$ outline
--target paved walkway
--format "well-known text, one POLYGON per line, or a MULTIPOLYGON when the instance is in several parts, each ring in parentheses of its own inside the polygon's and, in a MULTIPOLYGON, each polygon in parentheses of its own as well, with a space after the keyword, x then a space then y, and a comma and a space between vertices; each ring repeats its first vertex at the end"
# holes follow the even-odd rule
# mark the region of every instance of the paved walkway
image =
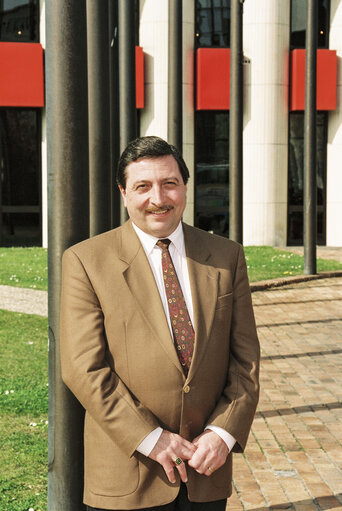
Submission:
POLYGON ((30 314, 34 314, 43 316, 47 316, 48 312, 47 303, 47 292, 38 290, 16 287, 4 285, 0 285, 0 309, 3 309, 16 312, 20 312, 30 314))
POLYGON ((235 490, 227 508, 231 511, 243 510, 264 511, 268 509, 292 509, 297 511, 342 510, 342 277, 299 283, 252 293, 262 353, 261 376, 261 398, 245 455, 235 455, 234 484, 235 490))
MULTIPOLYGON (((317 246, 317 257, 320 258, 325 258, 330 259, 341 262, 342 264, 342 247, 317 246)), ((285 247, 280 249, 283 250, 287 250, 294 253, 301 255, 303 255, 304 251, 303 245, 299 247, 285 247)))

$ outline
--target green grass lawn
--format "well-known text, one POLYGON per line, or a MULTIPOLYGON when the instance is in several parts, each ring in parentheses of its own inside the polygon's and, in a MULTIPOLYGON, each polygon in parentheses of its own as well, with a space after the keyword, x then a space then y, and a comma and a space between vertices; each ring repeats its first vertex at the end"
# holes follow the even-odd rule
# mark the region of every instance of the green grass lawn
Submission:
MULTIPOLYGON (((245 247, 245 252, 246 260, 250 282, 265 280, 276 278, 303 274, 303 256, 295 254, 286 250, 279 250, 268 246, 252 247, 245 247)), ((319 272, 342 269, 342 263, 333 260, 323 259, 317 259, 317 271, 319 272)))
POLYGON ((26 511, 30 509, 45 511, 47 507, 47 402, 48 387, 47 360, 47 318, 0 310, 0 438, 0 511, 26 511))
POLYGON ((44 290, 47 290, 47 250, 40 247, 12 247, 8 248, 0 247, 0 284, 44 290))
MULTIPOLYGON (((43 248, 23 248, 0 248, 0 284, 37 289, 47 290, 47 250, 43 248)), ((245 247, 246 259, 250 281, 252 282, 291 275, 298 275, 303 273, 303 256, 297 255, 287 251, 276 249, 267 246, 253 247, 245 247)), ((330 270, 342 269, 342 264, 336 261, 324 259, 317 259, 317 268, 318 272, 330 270)))

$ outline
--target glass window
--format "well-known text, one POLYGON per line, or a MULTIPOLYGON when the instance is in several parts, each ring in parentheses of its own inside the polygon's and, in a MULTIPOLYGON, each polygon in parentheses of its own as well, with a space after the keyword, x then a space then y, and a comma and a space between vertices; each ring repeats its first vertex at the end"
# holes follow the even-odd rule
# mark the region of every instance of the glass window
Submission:
MULTIPOLYGON (((303 174, 304 158, 303 154, 304 144, 304 112, 289 112, 289 147, 288 202, 288 232, 287 236, 289 245, 303 245, 303 174)), ((317 220, 317 240, 319 244, 325 244, 326 206, 326 155, 327 133, 327 116, 325 112, 317 112, 317 119, 317 220)), ((307 0, 291 0, 291 48, 305 48, 307 5, 307 0)), ((329 44, 329 32, 330 0, 318 0, 318 48, 327 48, 329 44)))
MULTIPOLYGON (((291 5, 291 41, 290 39, 291 48, 305 48, 306 26, 307 4, 307 0, 292 0, 291 5)), ((318 48, 327 48, 329 43, 328 37, 329 33, 328 26, 329 28, 330 0, 318 0, 318 48)))
MULTIPOLYGON (((303 245, 303 178, 304 156, 304 113, 300 112, 296 113, 290 113, 289 128, 289 172, 288 195, 288 245, 303 245)), ((325 244, 326 206, 326 157, 327 127, 326 112, 319 112, 317 115, 317 215, 317 240, 319 244, 325 244)))
POLYGON ((1 194, 0 199, 1 216, 0 221, 0 231, 1 245, 41 245, 41 202, 40 191, 41 187, 40 136, 41 117, 39 109, 1 108, 0 113, 0 189, 1 194))
POLYGON ((195 187, 195 225, 200 228, 225 236, 229 236, 229 112, 202 111, 196 113, 196 141, 195 160, 196 164, 195 187))
MULTIPOLYGON (((196 167, 195 182, 195 225, 205 230, 226 236, 229 234, 229 111, 198 111, 195 115, 195 163, 196 167)), ((230 0, 196 0, 196 47, 230 47, 230 0)))
POLYGON ((17 42, 39 42, 39 0, 2 0, 0 3, 0 41, 17 42))
POLYGON ((230 0, 196 0, 196 47, 229 47, 230 43, 230 0))

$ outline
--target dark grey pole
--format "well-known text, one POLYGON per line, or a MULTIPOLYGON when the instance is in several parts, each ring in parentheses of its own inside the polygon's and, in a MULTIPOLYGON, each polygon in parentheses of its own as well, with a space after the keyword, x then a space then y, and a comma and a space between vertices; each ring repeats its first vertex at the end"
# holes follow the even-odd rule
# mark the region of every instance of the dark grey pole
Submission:
POLYGON ((304 274, 316 274, 316 258, 317 224, 316 213, 317 208, 316 147, 316 99, 317 39, 318 7, 317 0, 307 0, 307 19, 306 42, 306 68, 305 99, 304 130, 304 274))
POLYGON ((61 257, 64 250, 69 246, 89 236, 89 190, 88 167, 88 110, 87 87, 86 20, 86 4, 77 0, 48 0, 46 4, 46 94, 48 173, 48 224, 49 308, 49 378, 48 503, 48 511, 78 511, 82 510, 83 472, 83 410, 77 401, 61 380, 59 338, 60 285, 61 279, 61 257))
POLYGON ((111 228, 111 190, 112 186, 110 156, 110 107, 109 84, 109 55, 108 32, 108 2, 87 0, 86 4, 87 14, 88 75, 89 136, 89 159, 90 219, 90 237, 99 234, 111 228))
POLYGON ((116 170, 117 164, 120 154, 120 138, 119 115, 119 86, 118 81, 119 77, 118 66, 118 9, 117 0, 109 0, 109 45, 110 51, 109 55, 110 81, 110 121, 111 143, 111 158, 112 188, 112 227, 116 227, 120 225, 120 193, 116 184, 116 170))
MULTIPOLYGON (((135 0, 118 0, 119 26, 119 98, 120 102, 119 106, 120 120, 120 153, 124 150, 128 143, 137 137, 137 120, 136 97, 135 51, 135 0)), ((121 222, 124 222, 127 218, 126 210, 122 206, 121 211, 121 222)))
POLYGON ((177 147, 182 154, 183 146, 183 129, 182 124, 183 120, 182 101, 182 0, 169 0, 169 13, 168 28, 169 32, 168 41, 168 142, 177 147))
POLYGON ((243 31, 243 0, 231 0, 231 20, 230 65, 230 106, 229 129, 229 217, 229 236, 232 240, 243 243, 243 41, 242 37, 243 31))

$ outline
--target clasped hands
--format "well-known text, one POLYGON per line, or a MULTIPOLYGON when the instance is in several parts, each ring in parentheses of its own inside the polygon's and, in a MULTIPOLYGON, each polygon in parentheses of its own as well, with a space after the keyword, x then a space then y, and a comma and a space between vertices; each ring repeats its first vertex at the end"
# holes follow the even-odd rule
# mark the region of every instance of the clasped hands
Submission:
POLYGON ((185 483, 187 479, 186 463, 200 474, 209 476, 225 463, 229 450, 226 444, 217 433, 208 429, 191 442, 186 440, 177 434, 164 430, 149 456, 152 459, 162 465, 170 483, 176 483, 175 468, 178 470, 181 480, 185 483), (178 464, 175 463, 177 459, 183 460, 178 464))

